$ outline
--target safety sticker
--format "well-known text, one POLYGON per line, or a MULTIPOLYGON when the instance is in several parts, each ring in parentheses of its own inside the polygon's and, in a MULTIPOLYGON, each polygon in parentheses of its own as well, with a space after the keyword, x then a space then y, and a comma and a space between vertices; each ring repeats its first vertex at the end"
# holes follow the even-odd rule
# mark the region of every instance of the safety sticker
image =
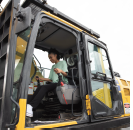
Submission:
POLYGON ((33 82, 31 82, 30 86, 29 84, 28 94, 31 95, 33 94, 33 82))
POLYGON ((130 112, 130 104, 129 103, 125 103, 124 106, 125 110, 125 114, 129 114, 130 112))

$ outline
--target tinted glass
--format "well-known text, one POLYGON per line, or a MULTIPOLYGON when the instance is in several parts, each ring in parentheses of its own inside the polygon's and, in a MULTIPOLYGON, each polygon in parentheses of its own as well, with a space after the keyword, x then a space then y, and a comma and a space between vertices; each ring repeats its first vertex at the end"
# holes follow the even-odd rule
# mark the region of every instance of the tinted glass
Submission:
MULTIPOLYGON (((16 50, 15 64, 14 73, 14 80, 13 89, 12 96, 14 100, 18 102, 17 99, 19 88, 18 89, 19 83, 19 81, 18 83, 22 69, 24 63, 24 59, 27 46, 28 42, 30 36, 31 28, 28 28, 28 29, 18 35, 17 39, 16 50)), ((15 116, 16 106, 15 104, 12 104, 12 122, 13 120, 14 119, 16 115, 15 116)))
POLYGON ((110 108, 112 108, 111 91, 110 86, 110 85, 111 84, 107 83, 96 81, 91 80, 92 92, 93 96, 94 96, 109 107, 110 108))
POLYGON ((97 72, 105 73, 107 76, 108 77, 112 78, 110 77, 112 77, 111 74, 109 67, 108 59, 106 54, 105 50, 95 45, 90 43, 91 42, 88 42, 88 46, 89 50, 90 60, 92 61, 91 64, 91 72, 95 74, 97 72))

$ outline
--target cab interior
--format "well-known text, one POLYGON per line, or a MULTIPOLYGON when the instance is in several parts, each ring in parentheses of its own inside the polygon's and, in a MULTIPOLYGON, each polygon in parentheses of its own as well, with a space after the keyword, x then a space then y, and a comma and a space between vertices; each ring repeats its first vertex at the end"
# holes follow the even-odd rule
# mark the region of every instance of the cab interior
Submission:
MULTIPOLYGON (((64 100, 61 94, 58 90, 60 89, 60 86, 56 86, 58 87, 58 89, 48 92, 46 96, 44 97, 39 105, 36 110, 33 110, 33 118, 31 118, 31 122, 30 125, 36 125, 35 121, 38 120, 42 121, 44 123, 45 121, 46 125, 50 121, 60 122, 65 121, 74 120, 78 120, 81 118, 82 114, 82 103, 80 95, 79 77, 78 68, 78 57, 76 36, 73 34, 71 30, 67 30, 54 24, 50 22, 48 22, 43 25, 39 27, 35 45, 35 49, 46 52, 51 48, 53 48, 57 50, 60 54, 61 58, 66 61, 68 68, 68 76, 67 76, 69 84, 68 83, 67 87, 69 91, 66 91, 66 97, 68 94, 68 104, 65 104, 63 100, 64 100), (74 96, 72 100, 72 92, 74 96)), ((45 66, 37 66, 37 62, 41 62, 36 57, 34 53, 30 73, 31 81, 33 84, 33 92, 34 94, 34 89, 35 83, 38 88, 38 84, 39 85, 35 79, 35 75, 39 76, 44 77, 43 73, 42 74, 42 70, 44 70, 45 66)), ((28 98, 27 103, 29 103, 32 97, 32 94, 28 94, 28 98)), ((46 60, 44 59, 49 57, 48 56, 40 55, 41 59, 42 60, 46 60)), ((41 84, 49 84, 49 82, 41 82, 41 84)), ((49 78, 47 77, 45 77, 45 78, 49 78)), ((28 122, 27 125, 29 125, 28 122)))

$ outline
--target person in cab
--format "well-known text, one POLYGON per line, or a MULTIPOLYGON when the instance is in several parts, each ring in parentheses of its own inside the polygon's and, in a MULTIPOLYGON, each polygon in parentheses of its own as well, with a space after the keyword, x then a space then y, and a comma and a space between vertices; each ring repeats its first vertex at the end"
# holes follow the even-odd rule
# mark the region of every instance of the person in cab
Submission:
POLYGON ((34 94, 33 95, 32 99, 28 105, 27 103, 27 109, 26 116, 31 117, 33 117, 33 110, 31 109, 35 108, 33 109, 37 108, 37 107, 43 98, 47 93, 49 91, 51 91, 55 89, 59 80, 58 78, 58 74, 59 72, 62 76, 62 79, 65 84, 68 84, 68 79, 66 78, 68 71, 67 65, 66 61, 60 61, 60 57, 59 52, 55 49, 50 49, 48 52, 48 56, 51 62, 54 63, 54 64, 51 69, 50 73, 49 78, 41 78, 37 76, 36 75, 36 80, 44 81, 48 81, 52 83, 44 85, 43 85, 37 88, 34 94))

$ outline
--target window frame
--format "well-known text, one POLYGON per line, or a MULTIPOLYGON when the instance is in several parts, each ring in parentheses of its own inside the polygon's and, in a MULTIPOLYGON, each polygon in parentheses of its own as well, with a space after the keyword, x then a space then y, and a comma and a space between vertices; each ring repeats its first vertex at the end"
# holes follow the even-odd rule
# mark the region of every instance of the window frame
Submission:
MULTIPOLYGON (((90 39, 87 40, 87 50, 88 52, 87 52, 89 56, 89 59, 90 59, 89 46, 88 45, 90 43, 93 44, 103 49, 105 52, 107 57, 108 63, 110 69, 111 77, 106 77, 106 80, 103 80, 103 81, 108 81, 108 82, 111 82, 113 79, 114 77, 113 73, 112 73, 112 67, 110 62, 109 55, 108 55, 107 48, 104 47, 103 45, 100 45, 98 42, 94 41, 92 42, 90 39), (112 78, 111 78, 112 77, 112 78)), ((91 72, 91 75, 94 80, 96 74, 94 74, 91 72)), ((101 77, 101 80, 102 80, 103 76, 98 76, 98 77, 101 77)), ((90 68, 91 68, 91 63, 90 63, 90 68)), ((91 69, 90 70, 91 70, 91 69)), ((106 73, 105 73, 106 74, 106 73)))

